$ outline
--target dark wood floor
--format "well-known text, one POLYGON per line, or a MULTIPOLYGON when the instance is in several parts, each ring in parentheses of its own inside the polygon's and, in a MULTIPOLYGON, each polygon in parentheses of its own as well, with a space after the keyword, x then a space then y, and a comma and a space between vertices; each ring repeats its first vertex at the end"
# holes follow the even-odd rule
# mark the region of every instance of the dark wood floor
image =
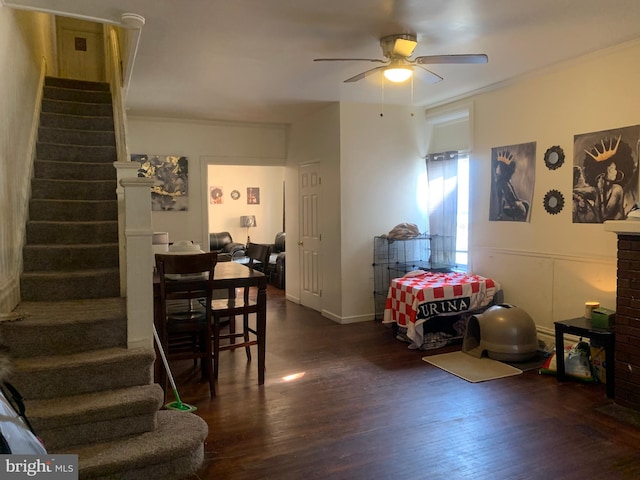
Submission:
POLYGON ((559 384, 554 377, 530 371, 518 376, 476 384, 468 383, 421 360, 425 352, 408 350, 406 345, 392 338, 389 329, 376 321, 340 326, 314 312, 286 301, 279 290, 269 290, 266 384, 258 387, 256 364, 248 364, 243 350, 222 352, 217 398, 209 399, 207 386, 187 361, 172 365, 182 400, 198 407, 197 414, 206 420, 210 429, 205 448, 205 464, 193 479, 432 479, 640 479, 640 429, 601 412, 600 408, 613 403, 606 398, 604 386, 574 382, 559 384))

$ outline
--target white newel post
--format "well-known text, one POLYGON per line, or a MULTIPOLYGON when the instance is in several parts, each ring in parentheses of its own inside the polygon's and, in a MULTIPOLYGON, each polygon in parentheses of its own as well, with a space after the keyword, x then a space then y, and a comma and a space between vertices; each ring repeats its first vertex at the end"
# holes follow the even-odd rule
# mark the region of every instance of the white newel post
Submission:
POLYGON ((124 189, 125 203, 125 226, 124 230, 126 255, 126 286, 128 330, 127 332, 128 348, 142 347, 153 348, 153 272, 152 249, 151 200, 151 188, 155 182, 152 178, 123 178, 119 183, 124 189))
POLYGON ((139 162, 121 161, 113 162, 117 175, 117 186, 116 190, 118 217, 118 236, 119 254, 120 276, 120 297, 127 297, 127 285, 126 281, 127 269, 126 257, 125 216, 125 193, 124 188, 121 184, 121 180, 125 179, 136 178, 140 167, 139 162))

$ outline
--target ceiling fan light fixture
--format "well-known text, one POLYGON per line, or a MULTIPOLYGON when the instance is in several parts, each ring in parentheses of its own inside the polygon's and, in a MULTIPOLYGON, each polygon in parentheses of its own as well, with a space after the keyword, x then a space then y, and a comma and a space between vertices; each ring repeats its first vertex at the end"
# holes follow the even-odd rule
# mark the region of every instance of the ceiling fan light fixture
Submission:
POLYGON ((412 76, 413 72, 412 68, 404 66, 405 67, 390 67, 385 69, 383 73, 386 79, 392 82, 401 83, 407 80, 412 76))

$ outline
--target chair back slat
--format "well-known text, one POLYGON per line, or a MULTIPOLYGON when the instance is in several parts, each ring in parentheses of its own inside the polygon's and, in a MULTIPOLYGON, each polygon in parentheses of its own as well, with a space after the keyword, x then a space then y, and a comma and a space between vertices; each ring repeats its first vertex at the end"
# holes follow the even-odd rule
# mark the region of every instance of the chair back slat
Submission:
POLYGON ((249 259, 248 266, 251 269, 261 268, 266 270, 268 264, 271 251, 271 246, 262 244, 249 243, 246 250, 246 255, 249 259), (257 261, 258 263, 254 263, 257 261))
MULTIPOLYGON (((169 359, 186 359, 201 360, 203 375, 209 382, 211 397, 215 396, 215 382, 213 364, 215 360, 211 343, 212 333, 212 314, 209 306, 213 298, 214 280, 217 252, 173 254, 155 254, 157 272, 159 276, 159 306, 162 316, 156 316, 154 320, 158 328, 163 350, 169 359)), ((162 386, 166 388, 167 371, 163 375, 162 386)))
POLYGON ((200 298, 210 296, 213 289, 213 283, 217 258, 217 252, 207 252, 192 254, 155 254, 156 266, 160 281, 160 297, 165 299, 190 298, 200 298))

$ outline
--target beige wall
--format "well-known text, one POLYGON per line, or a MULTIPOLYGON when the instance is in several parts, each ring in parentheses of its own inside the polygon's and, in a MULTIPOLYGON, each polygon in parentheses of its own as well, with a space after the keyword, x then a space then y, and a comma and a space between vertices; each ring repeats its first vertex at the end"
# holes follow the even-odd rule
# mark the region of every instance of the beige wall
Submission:
POLYGON ((0 223, 0 312, 10 311, 19 302, 19 281, 22 265, 22 248, 24 241, 24 230, 27 217, 33 152, 37 124, 34 120, 34 113, 41 90, 41 73, 55 65, 53 49, 53 24, 50 15, 14 10, 0 5, 0 93, 0 209, 2 213, 0 223))
MULTIPOLYGON (((262 125, 138 117, 130 116, 128 120, 129 152, 133 154, 179 155, 188 157, 189 164, 189 206, 187 211, 152 211, 152 226, 155 231, 169 232, 170 241, 181 239, 200 242, 203 246, 208 244, 209 223, 209 198, 207 185, 210 165, 249 166, 284 166, 286 155, 287 127, 280 125, 262 125)), ((261 230, 256 240, 276 236, 271 225, 269 230, 261 230)), ((238 238, 243 242, 246 231, 238 238)), ((277 212, 281 211, 278 205, 277 212)))
POLYGON ((416 111, 413 107, 384 105, 384 117, 380 117, 380 105, 343 104, 341 110, 341 182, 342 274, 341 308, 338 313, 342 324, 373 318, 373 237, 388 232, 399 223, 407 222, 416 224, 422 233, 427 231, 426 208, 423 194, 426 179, 424 125, 423 115, 411 115, 416 111))
POLYGON ((319 163, 322 181, 319 224, 322 233, 320 267, 321 275, 324 280, 321 286, 323 292, 321 310, 329 312, 339 311, 342 287, 341 278, 341 210, 340 137, 340 104, 332 103, 325 108, 293 124, 291 128, 286 171, 287 188, 286 197, 287 216, 286 221, 287 232, 286 293, 288 299, 296 302, 300 302, 300 266, 298 242, 299 238, 299 216, 298 177, 300 165, 319 163))
POLYGON ((479 273, 494 276, 503 284, 507 301, 518 305, 527 310, 542 329, 551 330, 554 321, 583 314, 585 301, 595 300, 608 307, 615 309, 616 270, 616 235, 604 231, 602 224, 573 224, 571 212, 572 170, 574 154, 573 135, 640 124, 638 89, 640 82, 640 43, 608 51, 601 52, 522 80, 503 88, 474 97, 474 148, 472 164, 472 191, 473 219, 471 227, 472 266, 479 273), (537 141, 535 188, 530 223, 502 222, 489 222, 490 166, 491 147, 537 141), (564 194, 566 206, 558 215, 547 215, 541 203, 548 189, 558 189, 564 194), (554 171, 548 170, 543 163, 544 151, 554 145, 560 145, 566 153, 565 165, 554 171))
POLYGON ((208 218, 209 232, 229 231, 235 241, 245 243, 247 238, 247 229, 240 226, 240 217, 244 215, 255 215, 257 226, 250 228, 248 232, 253 243, 270 244, 274 242, 276 233, 283 231, 283 206, 284 166, 246 166, 224 165, 208 165, 208 178, 209 192, 211 187, 221 187, 223 191, 222 204, 214 204, 209 198, 208 207, 208 218), (247 204, 247 187, 259 188, 260 194, 260 204, 247 204), (230 195, 233 190, 237 190, 241 194, 237 200, 232 199, 230 195))
MULTIPOLYGON (((542 207, 542 198, 548 189, 560 189, 569 201, 572 183, 573 135, 638 124, 636 85, 640 84, 639 46, 633 45, 584 58, 460 101, 472 107, 471 198, 471 268, 478 273, 495 277, 505 288, 506 300, 527 310, 542 329, 550 330, 554 320, 582 314, 584 301, 597 300, 608 306, 615 306, 615 235, 605 232, 602 225, 572 225, 570 204, 559 215, 549 216, 542 207), (490 157, 492 147, 533 141, 537 143, 535 190, 530 223, 488 222, 488 209, 491 180, 490 157), (568 157, 564 167, 550 172, 541 160, 545 150, 552 145, 562 145, 568 157)), ((380 118, 377 105, 333 104, 292 125, 287 141, 284 128, 259 126, 250 127, 227 125, 201 126, 198 134, 187 124, 129 120, 133 153, 144 147, 150 152, 183 154, 201 164, 273 164, 286 158, 285 171, 288 239, 287 298, 299 301, 299 262, 297 258, 297 170, 299 165, 319 161, 323 177, 321 221, 322 228, 323 314, 341 324, 373 318, 372 281, 372 237, 384 233, 402 221, 417 223, 423 231, 427 223, 419 204, 420 176, 424 171, 426 126, 423 115, 410 116, 414 108, 385 106, 385 118, 380 118)), ((154 229, 167 230, 178 228, 204 237, 202 212, 207 210, 201 204, 199 213, 154 215, 154 229)), ((205 187, 191 193, 198 197, 205 187)), ((455 104, 442 106, 449 111, 455 104)))
MULTIPOLYGON (((293 125, 291 131, 291 144, 287 166, 291 176, 296 174, 298 165, 319 161, 322 173, 320 225, 322 235, 321 268, 322 285, 321 310, 323 315, 339 323, 348 323, 373 319, 373 254, 372 249, 374 236, 386 233, 399 223, 410 222, 418 224, 422 232, 426 229, 426 221, 419 199, 420 182, 424 180, 424 120, 419 116, 411 115, 414 109, 407 107, 384 105, 384 117, 380 117, 380 105, 344 103, 330 106, 293 125)), ((287 296, 295 301, 299 296, 300 268, 292 232, 297 229, 297 223, 288 228, 287 277, 287 296)), ((297 220, 288 214, 288 224, 297 220)), ((297 195, 290 202, 297 201, 297 195)))
MULTIPOLYGON (((573 225, 571 214, 573 135, 639 124, 637 87, 640 83, 640 45, 628 45, 623 48, 598 53, 510 83, 494 90, 428 111, 428 115, 453 110, 458 104, 472 107, 470 263, 473 271, 496 278, 504 288, 507 302, 520 306, 529 312, 543 332, 551 332, 555 320, 582 315, 585 301, 598 300, 605 306, 615 307, 615 274, 616 237, 601 225, 573 225), (492 147, 532 141, 537 143, 535 189, 530 223, 488 222, 491 179, 490 158, 492 147), (560 214, 553 216, 544 211, 542 200, 548 189, 560 189, 568 204, 560 214), (543 163, 544 152, 552 145, 562 145, 567 156, 566 165, 555 171, 548 170, 543 163)), ((417 178, 424 170, 425 121, 409 119, 410 108, 385 106, 385 119, 381 122, 376 105, 341 104, 340 109, 340 151, 326 157, 319 146, 308 146, 302 140, 315 132, 320 139, 331 132, 336 120, 320 113, 292 127, 292 145, 299 147, 288 161, 288 168, 312 159, 320 160, 323 170, 323 225, 334 225, 340 215, 340 231, 323 227, 323 315, 342 323, 373 318, 372 279, 372 236, 385 232, 401 221, 412 221, 424 229, 426 221, 416 202, 417 178), (325 187, 329 175, 332 182, 332 188, 325 187), (339 206, 331 202, 340 194, 339 206)), ((288 273, 288 294, 298 278, 295 270, 288 273)), ((294 250, 288 252, 288 266, 297 265, 294 250)))

